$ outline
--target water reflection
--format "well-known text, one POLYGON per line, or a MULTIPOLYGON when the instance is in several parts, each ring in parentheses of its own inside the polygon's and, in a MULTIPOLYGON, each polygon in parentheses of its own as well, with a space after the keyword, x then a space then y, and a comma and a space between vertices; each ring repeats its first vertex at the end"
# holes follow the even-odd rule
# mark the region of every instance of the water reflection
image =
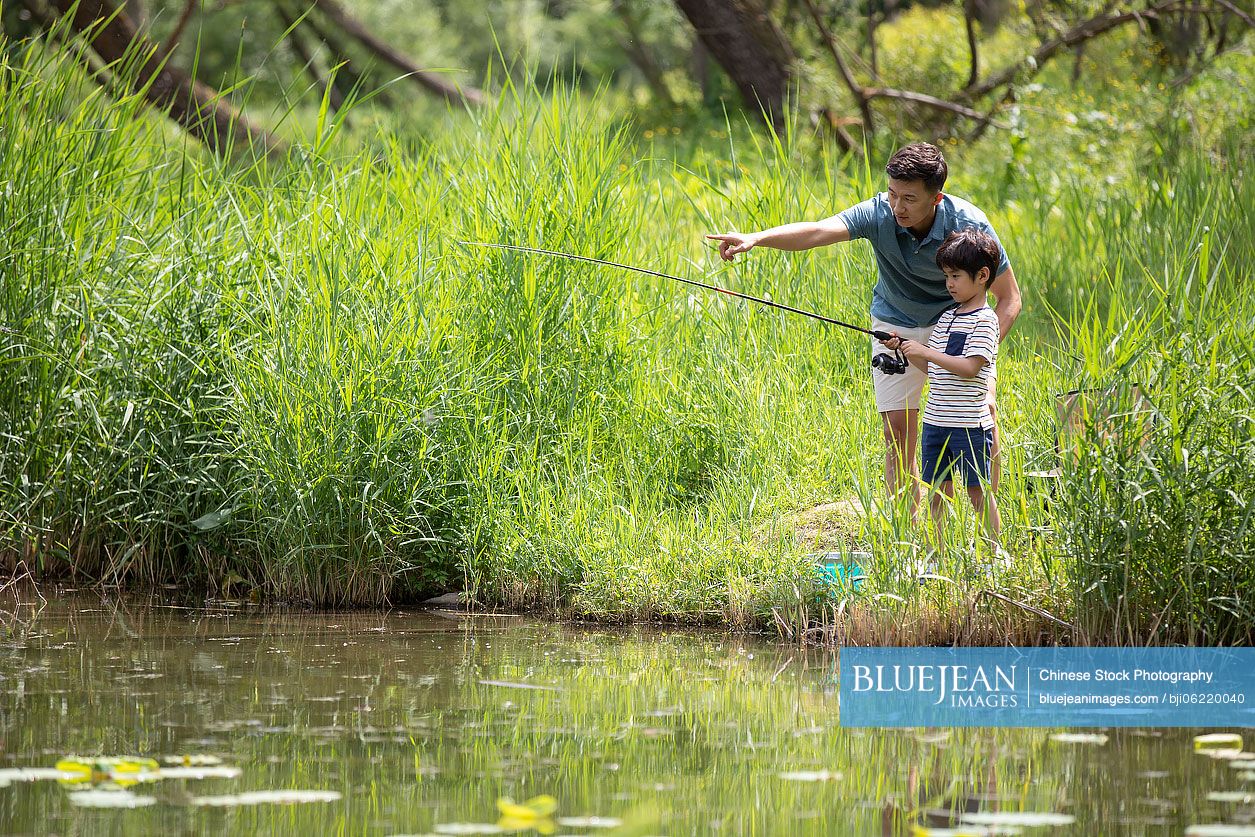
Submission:
POLYGON ((0 665, 0 831, 83 833, 264 831, 282 833, 449 834, 468 827, 529 832, 648 834, 821 834, 1002 833, 1170 834, 1196 823, 1255 821, 1245 772, 1192 749, 1192 732, 1116 730, 1052 740, 1050 730, 843 730, 837 725, 834 654, 709 633, 613 630, 449 613, 292 613, 231 606, 192 608, 160 601, 65 594, 47 603, 4 601, 0 665), (146 760, 169 775, 124 786, 107 777, 76 790, 56 775, 57 762, 68 758, 146 760), (532 817, 524 806, 548 796, 554 807, 532 817))

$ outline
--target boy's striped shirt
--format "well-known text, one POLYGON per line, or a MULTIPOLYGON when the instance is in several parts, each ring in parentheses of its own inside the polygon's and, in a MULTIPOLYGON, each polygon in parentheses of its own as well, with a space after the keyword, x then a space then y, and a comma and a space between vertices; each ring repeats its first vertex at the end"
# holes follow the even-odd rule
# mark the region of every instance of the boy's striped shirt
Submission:
POLYGON ((969 312, 958 313, 956 307, 942 313, 927 344, 934 350, 957 357, 983 356, 987 361, 974 378, 962 378, 933 363, 928 364, 929 391, 924 416, 924 423, 945 427, 991 428, 993 424, 987 401, 988 386, 996 362, 999 334, 999 323, 993 311, 987 305, 969 312))

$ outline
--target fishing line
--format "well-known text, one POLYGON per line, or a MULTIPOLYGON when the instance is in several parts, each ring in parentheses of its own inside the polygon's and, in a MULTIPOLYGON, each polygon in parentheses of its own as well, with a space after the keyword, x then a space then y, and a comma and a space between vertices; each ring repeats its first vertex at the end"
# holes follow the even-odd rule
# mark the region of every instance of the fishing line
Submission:
POLYGON ((867 329, 809 311, 702 282, 644 268, 586 256, 545 249, 498 243, 478 242, 458 240, 459 244, 466 246, 483 247, 551 256, 618 268, 667 279, 796 314, 872 336, 879 340, 890 340, 894 336, 884 331, 867 329))

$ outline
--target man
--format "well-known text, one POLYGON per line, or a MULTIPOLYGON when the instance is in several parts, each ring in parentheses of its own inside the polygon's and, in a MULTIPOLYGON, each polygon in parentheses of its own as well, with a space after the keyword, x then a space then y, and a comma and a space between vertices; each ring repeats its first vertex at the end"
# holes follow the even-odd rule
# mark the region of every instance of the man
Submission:
MULTIPOLYGON (((786 224, 758 232, 706 236, 719 242, 720 257, 729 261, 759 245, 793 252, 862 238, 872 243, 879 276, 872 293, 871 314, 873 330, 895 331, 903 337, 926 345, 936 320, 953 303, 936 260, 938 248, 950 233, 972 227, 997 238, 984 213, 966 201, 941 192, 949 171, 939 149, 927 143, 915 143, 898 150, 887 163, 888 190, 825 220, 786 224)), ((880 368, 872 368, 875 398, 886 442, 885 479, 891 496, 910 490, 914 512, 920 497, 916 451, 919 431, 919 406, 926 373, 910 364, 905 374, 886 375, 880 368)), ((997 300, 994 308, 1004 340, 1021 311, 1021 293, 1004 250, 990 290, 997 300)), ((991 487, 996 490, 1000 472, 1000 448, 995 416, 991 487)), ((994 413, 992 379, 989 387, 990 413, 994 413)), ((873 355, 884 350, 873 340, 873 355)))

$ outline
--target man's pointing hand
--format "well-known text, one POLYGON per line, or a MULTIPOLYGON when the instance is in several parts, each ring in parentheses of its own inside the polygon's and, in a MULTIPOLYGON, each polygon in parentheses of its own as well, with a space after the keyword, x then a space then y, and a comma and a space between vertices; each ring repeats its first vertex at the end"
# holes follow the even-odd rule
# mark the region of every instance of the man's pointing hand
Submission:
POLYGON ((750 251, 757 243, 751 235, 732 232, 721 235, 707 235, 706 239, 718 241, 720 257, 726 261, 732 261, 737 255, 750 251))

